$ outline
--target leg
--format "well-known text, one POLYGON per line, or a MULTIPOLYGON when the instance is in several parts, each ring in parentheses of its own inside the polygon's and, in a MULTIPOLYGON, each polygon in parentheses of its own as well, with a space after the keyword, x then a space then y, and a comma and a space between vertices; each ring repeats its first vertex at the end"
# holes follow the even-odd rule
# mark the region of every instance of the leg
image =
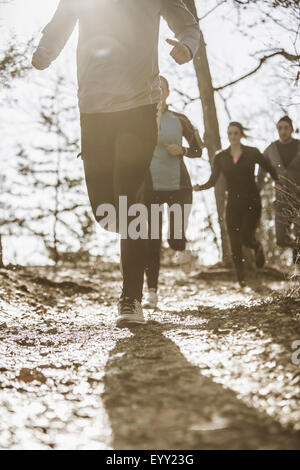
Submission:
POLYGON ((260 221, 261 215, 261 203, 259 197, 252 200, 246 201, 243 213, 242 230, 241 228, 242 238, 242 244, 247 247, 255 250, 255 263, 257 268, 262 268, 265 263, 265 258, 262 243, 256 239, 256 231, 258 227, 260 221))
POLYGON ((261 215, 261 204, 259 199, 251 201, 246 203, 244 208, 243 215, 241 231, 242 239, 242 244, 250 248, 256 249, 260 246, 260 242, 256 241, 256 231, 258 227, 261 215))
POLYGON ((283 248, 294 247, 294 244, 290 236, 290 230, 291 222, 290 218, 288 214, 288 208, 283 204, 276 202, 275 205, 275 228, 277 245, 283 248))
POLYGON ((153 289, 157 290, 158 285, 158 281, 160 266, 160 260, 162 237, 162 230, 163 214, 159 211, 159 220, 158 235, 158 239, 150 237, 152 233, 151 212, 151 204, 157 204, 161 205, 163 202, 160 197, 160 192, 153 192, 147 194, 145 202, 148 210, 148 236, 146 252, 146 258, 145 269, 147 280, 147 284, 149 289, 153 289))
MULTIPOLYGON (((115 143, 114 191, 116 201, 121 196, 127 196, 128 209, 133 204, 141 201, 140 197, 143 183, 150 165, 157 140, 156 105, 151 105, 130 110, 123 113, 119 113, 119 121, 118 132, 115 143)), ((123 289, 122 296, 132 298, 141 301, 143 284, 145 261, 145 254, 147 241, 142 239, 135 240, 128 237, 127 238, 121 237, 121 259, 123 275, 123 289)), ((133 217, 128 217, 128 225, 133 219, 133 217)))
POLYGON ((97 209, 100 204, 114 204, 113 176, 114 166, 114 144, 115 116, 111 113, 106 114, 81 114, 81 121, 82 155, 84 166, 85 176, 88 194, 93 212, 96 219, 101 223, 101 218, 96 216, 97 209))
POLYGON ((188 189, 183 189, 175 191, 169 192, 167 199, 168 209, 174 204, 178 204, 181 210, 179 214, 180 218, 176 217, 176 212, 170 211, 169 214, 169 228, 168 243, 171 248, 176 251, 184 251, 186 247, 186 232, 188 224, 189 215, 190 215, 193 196, 192 195, 192 191, 188 189), (182 234, 179 239, 176 235, 182 234))
POLYGON ((244 282, 244 264, 242 248, 242 238, 241 234, 242 216, 242 209, 241 204, 228 200, 226 211, 226 220, 228 233, 230 241, 233 261, 236 269, 237 276, 239 283, 244 282))
POLYGON ((146 257, 146 270, 145 270, 147 278, 147 284, 149 289, 153 289, 157 290, 158 286, 158 282, 160 267, 160 263, 161 243, 162 241, 161 238, 157 240, 148 240, 147 252, 146 257))

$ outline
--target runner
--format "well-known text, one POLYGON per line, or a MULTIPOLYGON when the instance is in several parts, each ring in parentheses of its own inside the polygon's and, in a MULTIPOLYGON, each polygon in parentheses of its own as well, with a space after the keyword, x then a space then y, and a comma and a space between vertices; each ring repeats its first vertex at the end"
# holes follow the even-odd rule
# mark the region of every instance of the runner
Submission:
MULTIPOLYGON (((300 217, 299 213, 300 207, 300 140, 294 139, 292 135, 294 130, 292 121, 288 116, 284 116, 277 122, 277 128, 279 139, 268 146, 264 153, 265 157, 277 170, 279 177, 280 184, 277 188, 276 192, 275 211, 275 226, 277 245, 283 248, 292 248, 293 252, 293 262, 296 266, 298 272, 300 263, 300 217), (294 223, 294 239, 292 239, 291 226, 294 223)), ((261 168, 258 178, 258 186, 261 191, 265 178, 265 173, 261 168)))
MULTIPOLYGON (((78 86, 79 105, 81 116, 82 155, 89 198, 96 219, 104 229, 109 229, 104 205, 113 205, 116 213, 116 232, 121 233, 121 268, 123 276, 123 287, 118 306, 119 315, 117 326, 125 326, 129 323, 145 323, 141 306, 144 271, 145 240, 127 237, 120 222, 124 215, 119 208, 120 196, 127 197, 127 208, 138 201, 140 190, 151 162, 157 139, 157 127, 156 116, 160 95, 158 60, 158 45, 160 16, 164 17, 178 40, 166 39, 172 47, 170 54, 179 65, 189 62, 199 46, 200 34, 198 24, 181 0, 100 0, 61 0, 52 20, 43 30, 43 36, 32 60, 32 65, 41 70, 47 68, 60 53, 79 20, 79 39, 77 52, 78 86)), ((132 218, 126 216, 126 232, 132 218)))
POLYGON ((181 221, 177 238, 176 235, 176 213, 171 210, 169 214, 169 225, 168 244, 172 249, 183 253, 186 247, 185 231, 187 227, 188 217, 192 202, 192 187, 190 179, 183 157, 196 158, 202 156, 202 144, 199 134, 185 115, 169 110, 166 101, 169 95, 169 84, 166 77, 160 76, 162 95, 160 108, 161 114, 158 141, 153 157, 145 186, 145 200, 148 210, 148 223, 149 237, 147 249, 146 273, 148 288, 148 296, 145 306, 152 308, 157 307, 158 298, 157 294, 162 236, 162 212, 159 216, 159 237, 155 239, 151 237, 153 229, 151 222, 151 204, 163 205, 165 202, 169 207, 177 203, 180 207, 179 216, 181 221), (183 137, 188 141, 189 148, 182 147, 182 141, 183 137))
POLYGON ((260 242, 256 240, 255 234, 261 215, 261 203, 254 175, 255 164, 259 164, 263 168, 270 173, 273 179, 277 181, 277 175, 276 171, 268 161, 261 154, 257 148, 241 145, 241 139, 246 136, 245 129, 239 122, 230 122, 228 129, 228 136, 230 143, 230 147, 225 150, 219 152, 215 157, 211 176, 206 184, 194 186, 194 190, 199 191, 209 189, 215 185, 220 174, 222 171, 227 183, 228 198, 226 212, 226 219, 228 232, 231 244, 232 255, 236 270, 238 282, 242 288, 246 285, 245 278, 242 244, 255 250, 256 264, 258 268, 264 267, 265 259, 262 246, 260 242))

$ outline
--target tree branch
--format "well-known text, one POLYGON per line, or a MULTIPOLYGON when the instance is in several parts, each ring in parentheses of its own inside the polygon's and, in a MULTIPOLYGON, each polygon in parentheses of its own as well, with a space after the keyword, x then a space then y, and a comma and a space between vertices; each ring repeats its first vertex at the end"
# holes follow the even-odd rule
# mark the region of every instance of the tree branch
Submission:
POLYGON ((286 59, 292 62, 294 62, 299 61, 300 57, 300 55, 294 55, 289 53, 284 50, 279 50, 263 57, 259 60, 259 64, 251 71, 237 79, 230 82, 225 85, 214 88, 214 91, 218 91, 222 90, 239 82, 245 79, 254 74, 261 68, 263 64, 271 58, 281 55, 282 56, 286 59))
POLYGON ((207 17, 212 13, 219 7, 227 2, 227 0, 223 0, 219 3, 218 3, 211 9, 201 17, 196 18, 200 21, 201 21, 207 17))

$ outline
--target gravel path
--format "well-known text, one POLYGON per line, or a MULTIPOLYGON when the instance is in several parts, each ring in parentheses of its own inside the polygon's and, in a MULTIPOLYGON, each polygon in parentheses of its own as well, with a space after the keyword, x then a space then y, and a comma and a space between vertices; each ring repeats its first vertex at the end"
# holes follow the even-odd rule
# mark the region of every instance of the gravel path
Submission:
POLYGON ((292 343, 300 338, 300 300, 295 294, 285 295, 293 286, 271 275, 258 275, 245 292, 236 287, 229 274, 211 271, 190 275, 171 268, 163 268, 159 309, 147 311, 148 325, 129 330, 115 328, 116 303, 119 293, 120 275, 115 265, 106 263, 100 268, 65 268, 55 272, 49 268, 26 268, 0 271, 0 449, 300 449, 300 409, 299 405, 300 365, 292 362, 292 343))

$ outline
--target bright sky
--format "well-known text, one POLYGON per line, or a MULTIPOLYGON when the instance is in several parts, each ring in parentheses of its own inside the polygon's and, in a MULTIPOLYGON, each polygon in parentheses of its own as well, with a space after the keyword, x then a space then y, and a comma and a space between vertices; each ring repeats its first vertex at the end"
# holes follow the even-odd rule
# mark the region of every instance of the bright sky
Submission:
MULTIPOLYGON (((227 107, 230 117, 225 109, 223 100, 216 94, 216 98, 223 146, 227 145, 226 130, 229 118, 240 121, 252 129, 250 133, 253 138, 249 143, 263 150, 267 143, 277 138, 274 123, 287 111, 295 121, 295 127, 300 124, 300 106, 287 106, 283 109, 282 103, 290 105, 290 101, 300 103, 299 90, 293 87, 289 77, 295 75, 286 63, 283 69, 281 61, 275 59, 272 63, 274 67, 264 67, 257 75, 242 82, 237 86, 224 92, 222 96, 227 99, 227 107)), ((214 84, 222 85, 253 69, 257 63, 257 57, 264 55, 264 51, 274 44, 278 47, 286 47, 291 51, 294 35, 269 22, 251 27, 257 18, 254 7, 243 13, 239 27, 246 26, 247 36, 243 36, 238 29, 237 12, 228 9, 228 5, 223 5, 201 22, 201 26, 204 33, 214 84)), ((4 144, 6 138, 13 142, 16 138, 16 129, 24 144, 31 142, 36 124, 36 118, 30 110, 38 103, 40 95, 46 91, 51 79, 60 71, 75 83, 76 79, 75 68, 75 56, 76 34, 74 34, 68 45, 55 63, 45 72, 34 71, 16 87, 15 96, 20 98, 17 109, 13 110, 1 107, 0 111, 4 112, 1 127, 5 126, 3 133, 2 146, 10 148, 4 144)), ((26 41, 33 37, 37 45, 40 38, 40 32, 50 19, 56 8, 59 0, 11 0, 7 5, 0 4, 0 20, 1 36, 9 36, 14 33, 20 42, 26 41)), ((161 30, 160 57, 161 72, 169 79, 171 88, 177 88, 193 97, 198 96, 198 89, 192 64, 179 67, 174 65, 168 55, 170 48, 163 40, 173 35, 163 22, 161 30)), ((203 135, 203 122, 200 102, 196 101, 186 107, 185 111, 203 135)), ((200 18, 216 4, 217 0, 195 0, 200 18)), ((184 105, 173 92, 170 97, 170 102, 175 109, 182 110, 184 105)), ((208 174, 210 166, 203 160, 200 165, 203 175, 208 174)), ((199 173, 198 167, 188 162, 192 177, 195 182, 195 172, 199 173)), ((76 86, 68 90, 76 102, 76 86)), ((288 21, 288 14, 283 17, 278 12, 278 19, 288 21)), ((207 193, 206 197, 212 205, 213 195, 207 193)), ((1 158, 7 158, 5 151, 1 158)))

